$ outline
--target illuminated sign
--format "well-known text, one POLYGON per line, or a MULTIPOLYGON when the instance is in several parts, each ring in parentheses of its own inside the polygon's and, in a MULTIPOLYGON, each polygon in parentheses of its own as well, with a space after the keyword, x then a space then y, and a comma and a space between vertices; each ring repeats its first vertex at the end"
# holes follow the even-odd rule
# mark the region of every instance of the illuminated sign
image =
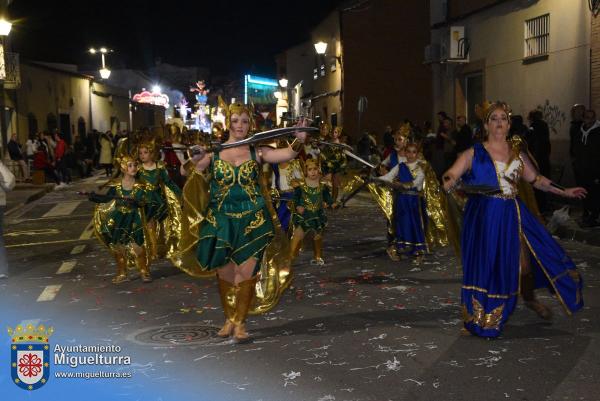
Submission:
POLYGON ((277 80, 269 78, 255 76, 253 75, 244 75, 244 103, 247 104, 251 103, 256 104, 276 104, 277 100, 274 95, 279 86, 277 80))
POLYGON ((151 104, 168 108, 169 106, 169 98, 168 96, 157 91, 150 92, 144 89, 139 93, 134 95, 132 100, 139 103, 151 104))

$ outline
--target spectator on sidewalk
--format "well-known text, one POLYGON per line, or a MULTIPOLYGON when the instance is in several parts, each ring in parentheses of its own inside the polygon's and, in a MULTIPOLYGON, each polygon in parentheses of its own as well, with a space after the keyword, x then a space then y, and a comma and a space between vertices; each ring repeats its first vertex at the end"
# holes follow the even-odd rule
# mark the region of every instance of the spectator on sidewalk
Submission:
POLYGON ((584 123, 585 106, 581 104, 576 104, 571 108, 570 137, 570 143, 569 152, 575 180, 577 186, 584 186, 582 172, 576 168, 577 160, 576 162, 577 155, 580 151, 582 132, 581 128, 584 123))
POLYGON ((511 123, 509 131, 509 135, 511 136, 517 135, 525 140, 529 133, 529 129, 524 123, 523 117, 520 115, 513 115, 509 118, 511 119, 511 123))
POLYGON ((76 134, 73 146, 75 162, 81 178, 90 177, 92 169, 92 159, 87 157, 88 153, 86 143, 81 136, 76 134))
POLYGON ((14 188, 15 184, 15 177, 5 165, 0 160, 0 278, 8 278, 8 264, 3 236, 3 218, 6 207, 6 193, 14 188))
POLYGON ((595 227, 600 225, 598 219, 600 211, 600 122, 596 118, 595 110, 586 110, 583 124, 581 128, 581 139, 574 148, 575 158, 575 171, 581 178, 583 182, 583 187, 588 191, 588 195, 584 200, 584 214, 582 222, 582 226, 587 227, 595 227))
POLYGON ((465 116, 459 115, 456 119, 456 128, 451 136, 454 141, 455 145, 454 151, 456 155, 461 153, 470 148, 473 144, 473 135, 471 127, 467 124, 465 116))
POLYGON ((29 167, 21 149, 21 145, 17 142, 17 134, 13 133, 10 140, 7 145, 9 155, 11 159, 19 164, 23 177, 24 181, 30 181, 29 167))
POLYGON ((28 162, 33 160, 33 157, 35 153, 36 147, 36 138, 32 135, 26 142, 25 146, 26 150, 26 154, 27 160, 28 162))
MULTIPOLYGON (((529 130, 525 138, 531 152, 537 163, 539 173, 546 177, 551 177, 550 155, 551 151, 549 128, 547 124, 543 119, 543 113, 539 110, 533 110, 528 114, 529 126, 529 130)), ((542 213, 549 211, 546 192, 535 189, 535 195, 539 208, 542 213)))
POLYGON ((65 187, 71 183, 71 176, 67 162, 67 157, 68 146, 60 134, 56 131, 54 139, 56 143, 55 154, 55 164, 58 174, 60 181, 59 187, 65 187))
POLYGON ((110 131, 106 131, 108 132, 102 134, 100 138, 100 156, 99 160, 100 166, 105 169, 106 177, 112 177, 113 159, 113 144, 112 139, 110 135, 110 131))
POLYGON ((49 177, 54 180, 57 186, 56 188, 61 188, 60 184, 60 180, 53 164, 50 162, 47 148, 47 144, 43 141, 38 142, 36 153, 34 155, 33 166, 34 170, 39 170, 45 172, 45 176, 49 177))
POLYGON ((49 160, 54 163, 56 159, 55 156, 56 143, 54 139, 54 133, 46 132, 44 132, 44 139, 47 145, 47 149, 49 160))
POLYGON ((392 127, 388 125, 385 130, 383 136, 383 145, 384 147, 383 152, 383 156, 384 160, 394 149, 394 139, 392 129, 392 127))

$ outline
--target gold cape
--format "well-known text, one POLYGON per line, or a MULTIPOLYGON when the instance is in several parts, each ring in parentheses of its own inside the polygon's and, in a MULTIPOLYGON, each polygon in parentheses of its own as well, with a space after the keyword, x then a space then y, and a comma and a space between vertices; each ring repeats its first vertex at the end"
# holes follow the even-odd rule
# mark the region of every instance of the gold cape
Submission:
MULTIPOLYGON (((275 307, 284 291, 290 285, 292 278, 289 241, 282 229, 272 204, 271 197, 264 178, 261 173, 260 184, 261 192, 265 200, 266 206, 271 216, 274 227, 274 238, 265 250, 260 266, 254 299, 249 312, 251 314, 265 313, 275 307)), ((177 251, 171 259, 176 266, 191 276, 202 278, 216 276, 216 270, 210 271, 203 270, 196 259, 196 251, 201 225, 205 219, 206 211, 210 198, 209 186, 210 176, 207 172, 201 173, 197 172, 191 163, 187 163, 188 176, 183 191, 183 213, 181 237, 177 251)), ((235 307, 236 301, 233 296, 228 296, 227 300, 231 307, 235 307)))

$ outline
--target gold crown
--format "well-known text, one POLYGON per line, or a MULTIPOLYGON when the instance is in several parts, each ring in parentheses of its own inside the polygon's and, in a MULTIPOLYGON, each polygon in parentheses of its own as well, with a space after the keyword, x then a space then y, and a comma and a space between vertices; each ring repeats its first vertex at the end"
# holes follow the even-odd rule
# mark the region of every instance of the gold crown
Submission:
POLYGON ((403 136, 401 137, 407 138, 410 136, 411 132, 411 127, 409 122, 402 124, 400 127, 396 132, 396 134, 403 136))
POLYGON ((43 325, 35 326, 31 324, 26 325, 28 326, 17 325, 14 330, 10 327, 8 327, 8 333, 11 337, 13 343, 26 342, 38 342, 47 343, 49 338, 54 332, 54 328, 52 327, 47 328, 43 325))
POLYGON ((218 100, 218 105, 225 114, 226 119, 225 120, 226 128, 229 129, 230 125, 230 119, 232 114, 236 114, 240 115, 245 113, 249 116, 250 120, 250 131, 254 130, 253 129, 254 122, 252 110, 253 109, 252 105, 246 105, 242 103, 238 102, 228 105, 219 95, 218 100))
POLYGON ((491 115, 495 110, 499 109, 504 111, 509 119, 512 114, 512 110, 509 104, 503 101, 497 100, 491 103, 486 101, 482 103, 483 117, 484 115, 483 121, 486 122, 488 121, 491 115))

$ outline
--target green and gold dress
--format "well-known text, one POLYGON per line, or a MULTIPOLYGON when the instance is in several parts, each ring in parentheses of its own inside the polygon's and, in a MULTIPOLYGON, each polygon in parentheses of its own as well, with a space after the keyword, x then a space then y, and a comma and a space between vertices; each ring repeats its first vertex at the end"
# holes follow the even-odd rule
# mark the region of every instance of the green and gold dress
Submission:
POLYGON ((147 198, 147 202, 145 206, 145 212, 147 220, 163 221, 169 215, 168 198, 169 198, 165 192, 165 187, 174 193, 177 198, 181 198, 181 189, 171 180, 165 167, 161 162, 156 162, 156 169, 151 170, 147 170, 143 167, 139 169, 137 180, 144 185, 148 194, 147 198))
POLYGON ((124 189, 121 182, 110 185, 108 192, 105 196, 101 195, 90 200, 100 204, 96 207, 95 220, 94 218, 96 233, 101 241, 110 248, 121 245, 126 246, 134 243, 141 247, 144 246, 145 238, 144 230, 145 222, 143 207, 146 194, 142 186, 136 183, 131 190, 124 189))
MULTIPOLYGON (((251 159, 236 167, 220 158, 218 153, 214 153, 210 168, 212 175, 209 183, 210 187, 210 198, 204 224, 201 225, 196 255, 200 266, 205 270, 212 270, 223 266, 230 262, 239 265, 253 257, 260 261, 264 251, 271 241, 274 235, 274 226, 259 184, 261 168, 255 157, 255 149, 251 147, 251 159)), ((256 263, 255 274, 260 268, 260 263, 256 263)))
POLYGON ((321 234, 326 226, 327 222, 327 218, 323 206, 324 202, 331 206, 334 202, 331 196, 330 190, 328 185, 321 182, 315 187, 310 186, 305 182, 295 189, 293 201, 296 207, 301 206, 305 209, 303 214, 300 214, 295 210, 292 216, 292 223, 294 227, 301 227, 305 233, 312 231, 316 234, 321 234))

